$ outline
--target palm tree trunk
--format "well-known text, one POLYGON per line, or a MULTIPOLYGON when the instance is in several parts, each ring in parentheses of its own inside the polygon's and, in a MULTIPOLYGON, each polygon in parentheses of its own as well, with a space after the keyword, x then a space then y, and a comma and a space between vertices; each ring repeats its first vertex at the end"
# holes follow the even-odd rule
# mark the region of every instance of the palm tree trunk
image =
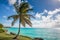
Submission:
POLYGON ((19 23, 19 27, 17 35, 12 39, 17 39, 18 35, 19 37, 20 29, 20 21, 19 23))

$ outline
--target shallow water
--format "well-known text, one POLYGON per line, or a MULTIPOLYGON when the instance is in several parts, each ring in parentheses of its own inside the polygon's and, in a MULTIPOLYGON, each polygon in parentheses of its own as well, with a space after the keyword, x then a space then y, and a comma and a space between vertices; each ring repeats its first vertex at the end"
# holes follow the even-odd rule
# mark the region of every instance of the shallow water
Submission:
MULTIPOLYGON (((21 28, 20 30, 20 34, 26 36, 28 36, 32 38, 37 38, 35 37, 43 38, 45 40, 60 40, 60 32, 59 31, 55 29, 50 29, 52 28, 48 29, 50 28, 21 28)), ((9 34, 9 32, 17 33, 18 32, 18 28, 7 28, 9 34)))

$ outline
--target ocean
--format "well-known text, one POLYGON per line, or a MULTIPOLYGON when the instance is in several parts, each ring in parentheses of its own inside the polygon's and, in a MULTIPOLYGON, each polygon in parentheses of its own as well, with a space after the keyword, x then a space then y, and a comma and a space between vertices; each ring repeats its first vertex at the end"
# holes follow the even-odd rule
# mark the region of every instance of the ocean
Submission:
MULTIPOLYGON (((60 40, 60 31, 52 28, 20 28, 20 35, 29 36, 27 37, 36 38, 43 38, 45 40, 60 40)), ((7 31, 8 29, 8 33, 12 32, 17 34, 18 30, 18 28, 6 28, 7 31)))

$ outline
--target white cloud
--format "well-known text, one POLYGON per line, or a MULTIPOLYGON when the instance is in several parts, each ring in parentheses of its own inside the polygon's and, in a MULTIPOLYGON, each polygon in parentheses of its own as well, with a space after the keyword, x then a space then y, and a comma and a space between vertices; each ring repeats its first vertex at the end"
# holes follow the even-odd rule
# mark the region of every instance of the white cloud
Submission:
POLYGON ((55 20, 56 24, 55 27, 60 27, 60 15, 57 15, 56 18, 58 19, 55 20))
POLYGON ((51 28, 55 26, 55 22, 50 20, 36 20, 31 22, 33 23, 33 28, 51 28))
POLYGON ((45 9, 44 12, 45 13, 49 12, 45 9))
POLYGON ((60 8, 58 9, 56 9, 52 11, 49 11, 48 14, 55 14, 59 12, 60 12, 60 8))
POLYGON ((7 18, 7 16, 3 16, 3 18, 7 18))
POLYGON ((11 26, 10 23, 3 23, 4 27, 10 27, 11 26))
POLYGON ((18 1, 20 5, 21 1, 21 0, 18 1))
POLYGON ((15 0, 8 0, 9 2, 9 4, 13 4, 17 1, 15 0))
MULTIPOLYGON (((15 3, 17 0, 9 0, 9 3, 10 5, 15 3)), ((21 2, 21 0, 18 0, 19 5, 21 2)))
POLYGON ((54 15, 56 16, 56 19, 54 20, 50 18, 55 14, 58 14, 56 13, 60 12, 60 8, 58 9, 56 9, 52 11, 48 11, 46 10, 42 12, 44 15, 46 11, 47 14, 48 12, 48 16, 46 17, 47 16, 42 16, 41 13, 37 13, 36 13, 35 17, 38 18, 42 18, 41 20, 37 20, 33 21, 35 20, 32 21, 33 25, 33 27, 38 28, 54 28, 58 26, 59 28, 60 26, 60 15, 56 15, 58 16, 54 15))
POLYGON ((11 25, 12 20, 3 20, 6 21, 2 24, 5 26, 10 27, 11 25))
POLYGON ((12 20, 6 20, 6 22, 12 22, 12 20))
POLYGON ((4 20, 6 24, 7 23, 11 23, 13 21, 11 20, 4 20))
POLYGON ((37 12, 35 16, 36 18, 40 18, 41 17, 40 13, 37 12))

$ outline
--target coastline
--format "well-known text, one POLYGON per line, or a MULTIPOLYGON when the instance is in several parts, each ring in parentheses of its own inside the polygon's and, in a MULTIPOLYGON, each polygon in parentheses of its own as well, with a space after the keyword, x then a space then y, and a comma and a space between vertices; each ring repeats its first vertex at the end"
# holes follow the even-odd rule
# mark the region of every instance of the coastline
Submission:
MULTIPOLYGON (((4 32, 2 33, 0 33, 0 40, 14 40, 12 39, 15 35, 8 34, 4 32)), ((27 36, 20 35, 18 38, 20 40, 31 40, 33 39, 27 36)))

